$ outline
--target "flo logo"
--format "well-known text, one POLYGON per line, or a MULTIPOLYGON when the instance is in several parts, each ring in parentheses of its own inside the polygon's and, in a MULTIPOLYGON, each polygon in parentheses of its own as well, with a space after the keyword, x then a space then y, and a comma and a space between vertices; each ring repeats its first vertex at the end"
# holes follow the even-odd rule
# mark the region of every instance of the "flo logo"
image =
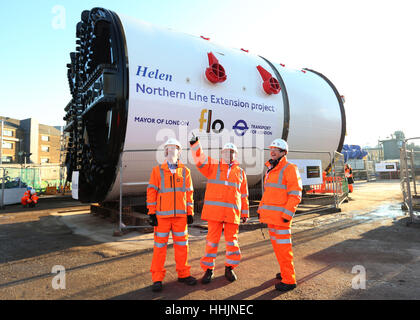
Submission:
MULTIPOLYGON (((201 114, 199 120, 199 131, 205 130, 209 134, 211 129, 215 133, 221 133, 225 126, 224 122, 220 119, 215 119, 217 120, 212 121, 212 110, 202 109, 201 114)), ((249 128, 245 120, 238 120, 232 128, 237 136, 243 136, 249 128)))
POLYGON ((224 123, 221 119, 217 119, 212 122, 212 110, 202 109, 201 114, 199 121, 200 127, 199 125, 199 129, 200 133, 204 128, 204 124, 207 123, 205 131, 210 134, 210 130, 211 128, 214 133, 220 133, 223 131, 224 127, 224 123))
POLYGON ((244 120, 238 120, 233 127, 233 129, 236 135, 241 136, 245 135, 246 132, 249 128, 244 120))

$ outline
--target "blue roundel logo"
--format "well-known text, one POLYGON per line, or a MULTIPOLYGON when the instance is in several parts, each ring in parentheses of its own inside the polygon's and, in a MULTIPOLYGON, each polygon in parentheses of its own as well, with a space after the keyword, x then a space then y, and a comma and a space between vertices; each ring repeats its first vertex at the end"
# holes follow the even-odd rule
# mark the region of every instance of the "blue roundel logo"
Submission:
POLYGON ((236 135, 241 136, 243 136, 249 128, 244 120, 238 120, 233 127, 232 127, 236 135))

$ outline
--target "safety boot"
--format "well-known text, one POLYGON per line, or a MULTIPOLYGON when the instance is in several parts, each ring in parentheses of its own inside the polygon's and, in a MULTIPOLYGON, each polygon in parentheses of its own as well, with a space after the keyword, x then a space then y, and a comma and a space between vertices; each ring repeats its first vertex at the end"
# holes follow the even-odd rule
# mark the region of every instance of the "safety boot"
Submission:
POLYGON ((163 285, 162 287, 162 283, 161 281, 157 281, 153 283, 152 287, 152 291, 154 292, 158 292, 162 291, 163 285))
POLYGON ((182 278, 178 278, 178 282, 186 283, 188 285, 192 286, 197 284, 197 279, 191 276, 187 276, 189 277, 182 278))
POLYGON ((207 269, 202 279, 201 278, 201 282, 204 284, 207 284, 211 282, 211 281, 214 277, 214 274, 212 269, 207 269))
POLYGON ((237 281, 237 277, 233 270, 231 266, 226 266, 225 269, 225 275, 226 279, 230 281, 231 282, 235 281, 236 279, 237 281))
POLYGON ((275 288, 276 290, 284 292, 292 290, 296 288, 298 286, 295 284, 286 284, 282 282, 275 284, 275 288))

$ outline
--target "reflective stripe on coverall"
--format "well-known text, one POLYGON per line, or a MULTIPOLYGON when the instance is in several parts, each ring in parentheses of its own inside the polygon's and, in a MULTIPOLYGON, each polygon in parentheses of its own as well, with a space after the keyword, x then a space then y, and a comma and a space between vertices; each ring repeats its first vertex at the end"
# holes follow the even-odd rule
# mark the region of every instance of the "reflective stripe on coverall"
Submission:
POLYGON ((190 276, 190 267, 188 264, 188 240, 187 215, 194 215, 193 190, 193 186, 189 169, 179 162, 175 173, 171 172, 166 161, 161 166, 157 166, 153 169, 147 190, 147 206, 150 214, 156 214, 158 222, 158 226, 154 228, 154 250, 151 268, 152 278, 152 282, 163 281, 166 272, 164 265, 166 258, 167 245, 170 231, 172 231, 172 236, 174 243, 176 269, 179 278, 184 278, 190 276))
MULTIPOLYGON (((295 284, 296 280, 293 260, 293 256, 291 236, 291 225, 293 217, 297 207, 301 200, 302 184, 299 172, 297 166, 291 163, 287 162, 285 155, 279 162, 276 167, 271 170, 265 175, 264 188, 264 192, 257 212, 259 213, 261 222, 266 223, 268 227, 272 245, 276 255, 279 264, 282 277, 282 282, 286 284, 295 284), (282 219, 289 220, 286 222, 282 219)), ((269 167, 271 166, 268 161, 265 166, 269 167)))
POLYGON ((225 266, 230 266, 234 268, 239 265, 241 255, 238 240, 238 234, 240 219, 244 217, 248 218, 249 214, 248 191, 246 173, 239 166, 238 162, 234 162, 229 169, 229 165, 222 160, 220 162, 210 157, 206 157, 203 151, 199 141, 191 147, 194 160, 198 169, 204 176, 208 178, 201 218, 208 221, 208 230, 205 254, 200 261, 201 266, 203 270, 213 269, 215 265, 215 260, 222 231, 224 231, 226 246, 226 255, 225 266))

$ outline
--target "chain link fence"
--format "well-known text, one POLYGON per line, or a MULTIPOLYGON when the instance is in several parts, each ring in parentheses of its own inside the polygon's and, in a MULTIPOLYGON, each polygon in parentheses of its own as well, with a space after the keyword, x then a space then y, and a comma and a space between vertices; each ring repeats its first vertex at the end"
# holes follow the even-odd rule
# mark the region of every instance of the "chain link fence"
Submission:
POLYGON ((350 165, 352 168, 354 180, 360 180, 375 181, 376 179, 375 162, 371 160, 361 159, 348 159, 346 163, 350 165))
POLYGON ((24 188, 30 186, 35 189, 39 193, 45 193, 48 188, 54 188, 58 191, 64 188, 66 177, 66 167, 61 167, 58 165, 32 165, 24 167, 19 165, 13 166, 14 165, 1 166, 2 171, 5 170, 5 179, 4 188, 7 189, 23 187, 24 188))

